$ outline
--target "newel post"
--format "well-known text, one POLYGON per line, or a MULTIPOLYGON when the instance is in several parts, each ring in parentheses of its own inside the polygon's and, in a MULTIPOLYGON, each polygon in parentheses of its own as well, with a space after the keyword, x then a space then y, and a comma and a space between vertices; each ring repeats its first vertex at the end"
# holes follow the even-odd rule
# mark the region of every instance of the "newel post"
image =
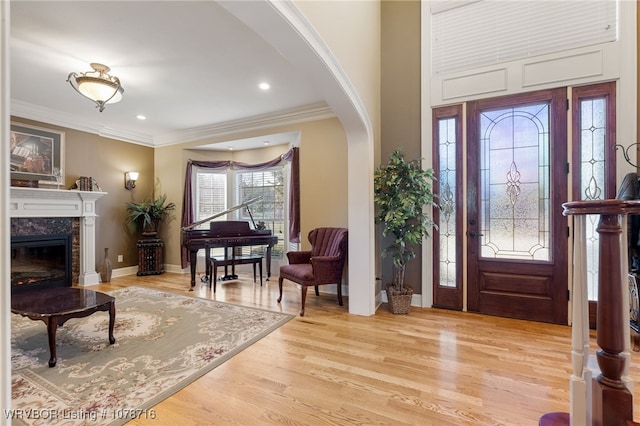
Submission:
POLYGON ((623 353, 625 346, 623 327, 629 328, 629 324, 623 324, 624 309, 629 309, 628 305, 623 307, 621 292, 619 286, 623 281, 621 264, 622 254, 620 250, 621 246, 621 228, 619 216, 616 212, 601 213, 597 230, 599 234, 600 247, 599 260, 599 267, 597 329, 597 343, 600 349, 596 351, 596 357, 601 373, 593 382, 592 394, 593 398, 592 416, 595 425, 625 425, 627 420, 633 420, 633 398, 622 379, 626 361, 623 353))
POLYGON ((621 218, 631 213, 640 213, 640 201, 607 200, 568 202, 564 204, 564 215, 575 215, 574 267, 573 294, 574 311, 572 327, 572 360, 574 372, 571 378, 570 401, 571 413, 549 413, 540 418, 540 425, 570 425, 623 426, 633 419, 633 396, 627 386, 628 378, 623 377, 628 371, 629 326, 628 315, 629 306, 627 285, 626 254, 622 238, 621 218), (596 352, 596 357, 601 373, 593 379, 587 367, 589 353, 586 289, 586 274, 584 226, 584 216, 596 214, 600 216, 597 230, 599 238, 598 291, 597 332, 596 339, 599 348, 596 352))

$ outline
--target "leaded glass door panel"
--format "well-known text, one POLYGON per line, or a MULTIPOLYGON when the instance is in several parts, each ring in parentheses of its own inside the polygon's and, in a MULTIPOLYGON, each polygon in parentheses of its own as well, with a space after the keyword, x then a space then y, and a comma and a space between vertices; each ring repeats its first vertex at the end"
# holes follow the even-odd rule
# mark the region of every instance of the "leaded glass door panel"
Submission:
MULTIPOLYGON (((615 125, 616 121, 615 108, 615 81, 592 85, 572 88, 572 123, 573 147, 572 152, 573 200, 601 200, 616 198, 616 191, 615 125)), ((586 219, 586 228, 587 280, 586 284, 589 301, 589 321, 592 328, 596 328, 597 297, 598 293, 599 235, 596 229, 599 221, 599 215, 588 215, 586 219)))
POLYGON ((468 309, 480 313, 566 324, 567 316, 567 220, 562 214, 562 204, 567 198, 566 109, 566 90, 558 89, 509 97, 470 102, 468 116, 468 194, 467 236, 468 240, 468 309))
POLYGON ((434 255, 434 289, 434 307, 463 310, 463 282, 462 278, 463 264, 462 249, 463 245, 461 240, 463 220, 462 159, 460 152, 462 144, 462 104, 434 109, 433 114, 434 167, 437 178, 434 188, 437 195, 440 208, 433 211, 434 220, 439 226, 433 231, 434 255))

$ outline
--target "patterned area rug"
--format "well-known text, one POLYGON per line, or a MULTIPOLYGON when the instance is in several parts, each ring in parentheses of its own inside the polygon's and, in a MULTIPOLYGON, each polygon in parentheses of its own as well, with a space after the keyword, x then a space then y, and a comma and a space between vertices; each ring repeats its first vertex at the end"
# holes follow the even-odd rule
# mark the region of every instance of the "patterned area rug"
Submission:
POLYGON ((291 315, 234 305, 138 287, 129 288, 108 292, 116 298, 115 345, 108 344, 108 314, 100 311, 86 318, 69 320, 57 333, 57 366, 48 368, 49 353, 46 327, 43 322, 12 315, 12 414, 13 424, 36 425, 121 425, 134 418, 153 418, 155 414, 151 407, 227 360, 291 319, 291 315))

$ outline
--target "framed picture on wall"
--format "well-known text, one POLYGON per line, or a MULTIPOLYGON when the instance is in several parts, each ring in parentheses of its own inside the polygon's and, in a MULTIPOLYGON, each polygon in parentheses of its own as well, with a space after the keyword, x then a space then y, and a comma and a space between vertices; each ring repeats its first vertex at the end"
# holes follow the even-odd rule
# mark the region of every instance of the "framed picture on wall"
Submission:
POLYGON ((10 130, 10 168, 12 185, 38 187, 38 182, 55 184, 59 187, 64 185, 64 132, 12 122, 10 130))

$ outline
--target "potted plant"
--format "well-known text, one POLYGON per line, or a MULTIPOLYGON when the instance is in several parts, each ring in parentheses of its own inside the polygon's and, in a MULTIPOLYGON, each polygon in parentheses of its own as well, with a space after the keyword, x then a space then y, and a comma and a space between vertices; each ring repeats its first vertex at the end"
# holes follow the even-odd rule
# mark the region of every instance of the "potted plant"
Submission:
POLYGON ((126 204, 129 222, 135 227, 141 226, 142 230, 142 235, 146 237, 153 237, 157 234, 159 223, 176 207, 174 203, 166 203, 166 193, 153 200, 140 203, 128 202, 126 204))
POLYGON ((392 235, 392 243, 382 251, 382 257, 391 256, 393 265, 393 281, 385 287, 390 308, 393 313, 409 313, 413 288, 404 284, 405 264, 416 256, 414 248, 430 235, 430 230, 436 226, 428 212, 424 212, 426 207, 438 208, 435 202, 435 195, 432 190, 432 182, 435 178, 433 169, 423 169, 421 159, 405 160, 402 148, 397 148, 389 157, 388 163, 377 168, 374 174, 374 200, 378 208, 375 218, 376 222, 384 225, 382 236, 392 235))

